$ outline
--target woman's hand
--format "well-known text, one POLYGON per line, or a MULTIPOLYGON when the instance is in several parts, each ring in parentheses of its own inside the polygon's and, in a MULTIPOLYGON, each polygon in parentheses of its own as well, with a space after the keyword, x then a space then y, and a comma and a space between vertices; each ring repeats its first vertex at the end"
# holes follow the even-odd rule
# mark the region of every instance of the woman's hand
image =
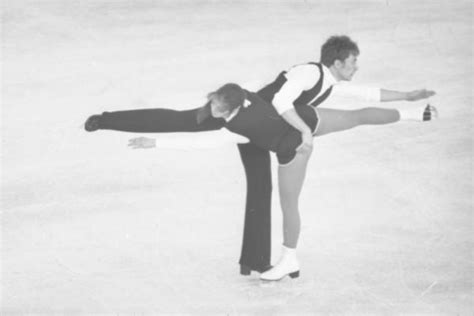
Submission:
POLYGON ((129 140, 128 146, 133 148, 134 149, 143 149, 152 148, 156 147, 156 141, 154 138, 140 137, 136 137, 138 138, 133 138, 129 140))

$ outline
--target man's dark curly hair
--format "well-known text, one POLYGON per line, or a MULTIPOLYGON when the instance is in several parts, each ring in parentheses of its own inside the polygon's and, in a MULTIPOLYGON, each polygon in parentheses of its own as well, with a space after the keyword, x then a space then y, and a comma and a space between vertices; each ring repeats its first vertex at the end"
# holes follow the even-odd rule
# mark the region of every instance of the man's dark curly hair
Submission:
POLYGON ((353 41, 347 36, 343 35, 344 36, 332 36, 321 46, 320 62, 327 67, 332 66, 336 60, 344 61, 350 55, 358 56, 360 52, 357 44, 353 41))

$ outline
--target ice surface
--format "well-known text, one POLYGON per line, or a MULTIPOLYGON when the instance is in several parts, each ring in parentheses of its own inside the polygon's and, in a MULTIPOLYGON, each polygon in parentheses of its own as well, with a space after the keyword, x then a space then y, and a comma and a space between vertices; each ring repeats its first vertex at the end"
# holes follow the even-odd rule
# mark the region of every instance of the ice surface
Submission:
MULTIPOLYGON (((472 5, 470 1, 311 1, 20 1, 3 1, 2 24, 2 313, 149 313, 291 315, 473 314, 472 143, 472 5), (299 253, 302 269, 301 278, 273 284, 261 284, 257 275, 239 276, 237 263, 241 244, 245 190, 243 171, 236 148, 197 151, 133 150, 126 148, 129 133, 105 132, 85 133, 81 125, 90 114, 124 109, 162 107, 185 109, 201 105, 207 92, 226 82, 268 82, 280 71, 295 64, 319 59, 319 46, 332 34, 349 34, 361 46, 360 69, 354 82, 401 90, 429 87, 439 93, 429 101, 438 107, 441 119, 427 124, 402 123, 381 127, 365 127, 317 139, 301 201, 303 224, 299 253)), ((273 206, 273 254, 276 261, 281 243, 281 219, 276 191, 273 206)), ((349 108, 363 105, 343 100, 332 100, 331 106, 349 108)), ((414 104, 394 103, 385 106, 409 106, 414 104)))

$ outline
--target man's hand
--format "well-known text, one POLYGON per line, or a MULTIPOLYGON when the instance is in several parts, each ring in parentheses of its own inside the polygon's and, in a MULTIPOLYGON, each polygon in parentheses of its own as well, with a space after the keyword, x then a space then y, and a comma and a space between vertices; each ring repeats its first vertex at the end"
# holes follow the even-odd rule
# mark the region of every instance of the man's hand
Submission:
POLYGON ((313 135, 310 133, 312 132, 303 132, 302 135, 302 142, 300 146, 295 150, 298 152, 311 152, 313 147, 313 135))
POLYGON ((304 152, 311 151, 313 146, 313 136, 311 130, 298 114, 294 108, 293 108, 281 114, 285 121, 287 122, 296 129, 301 132, 302 136, 302 143, 295 150, 299 152, 304 152))
POLYGON ((406 100, 409 101, 415 101, 428 98, 436 94, 435 91, 434 91, 423 89, 419 90, 416 90, 408 92, 407 91, 406 100))
POLYGON ((133 138, 129 140, 128 146, 133 148, 134 149, 138 149, 142 148, 143 149, 150 148, 154 148, 156 145, 156 141, 154 138, 140 137, 136 137, 138 138, 133 138))

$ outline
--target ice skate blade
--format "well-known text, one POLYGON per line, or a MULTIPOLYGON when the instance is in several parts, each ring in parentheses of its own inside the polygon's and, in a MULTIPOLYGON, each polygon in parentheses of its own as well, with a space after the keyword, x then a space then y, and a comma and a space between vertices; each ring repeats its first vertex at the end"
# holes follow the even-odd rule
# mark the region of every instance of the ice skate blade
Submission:
POLYGON ((300 274, 300 271, 296 271, 296 272, 291 273, 288 275, 292 278, 298 278, 300 274))
POLYGON ((300 270, 293 272, 282 276, 281 278, 272 280, 271 279, 267 279, 261 278, 259 279, 264 283, 268 283, 280 281, 286 277, 287 276, 288 276, 292 279, 298 278, 300 275, 300 270))

